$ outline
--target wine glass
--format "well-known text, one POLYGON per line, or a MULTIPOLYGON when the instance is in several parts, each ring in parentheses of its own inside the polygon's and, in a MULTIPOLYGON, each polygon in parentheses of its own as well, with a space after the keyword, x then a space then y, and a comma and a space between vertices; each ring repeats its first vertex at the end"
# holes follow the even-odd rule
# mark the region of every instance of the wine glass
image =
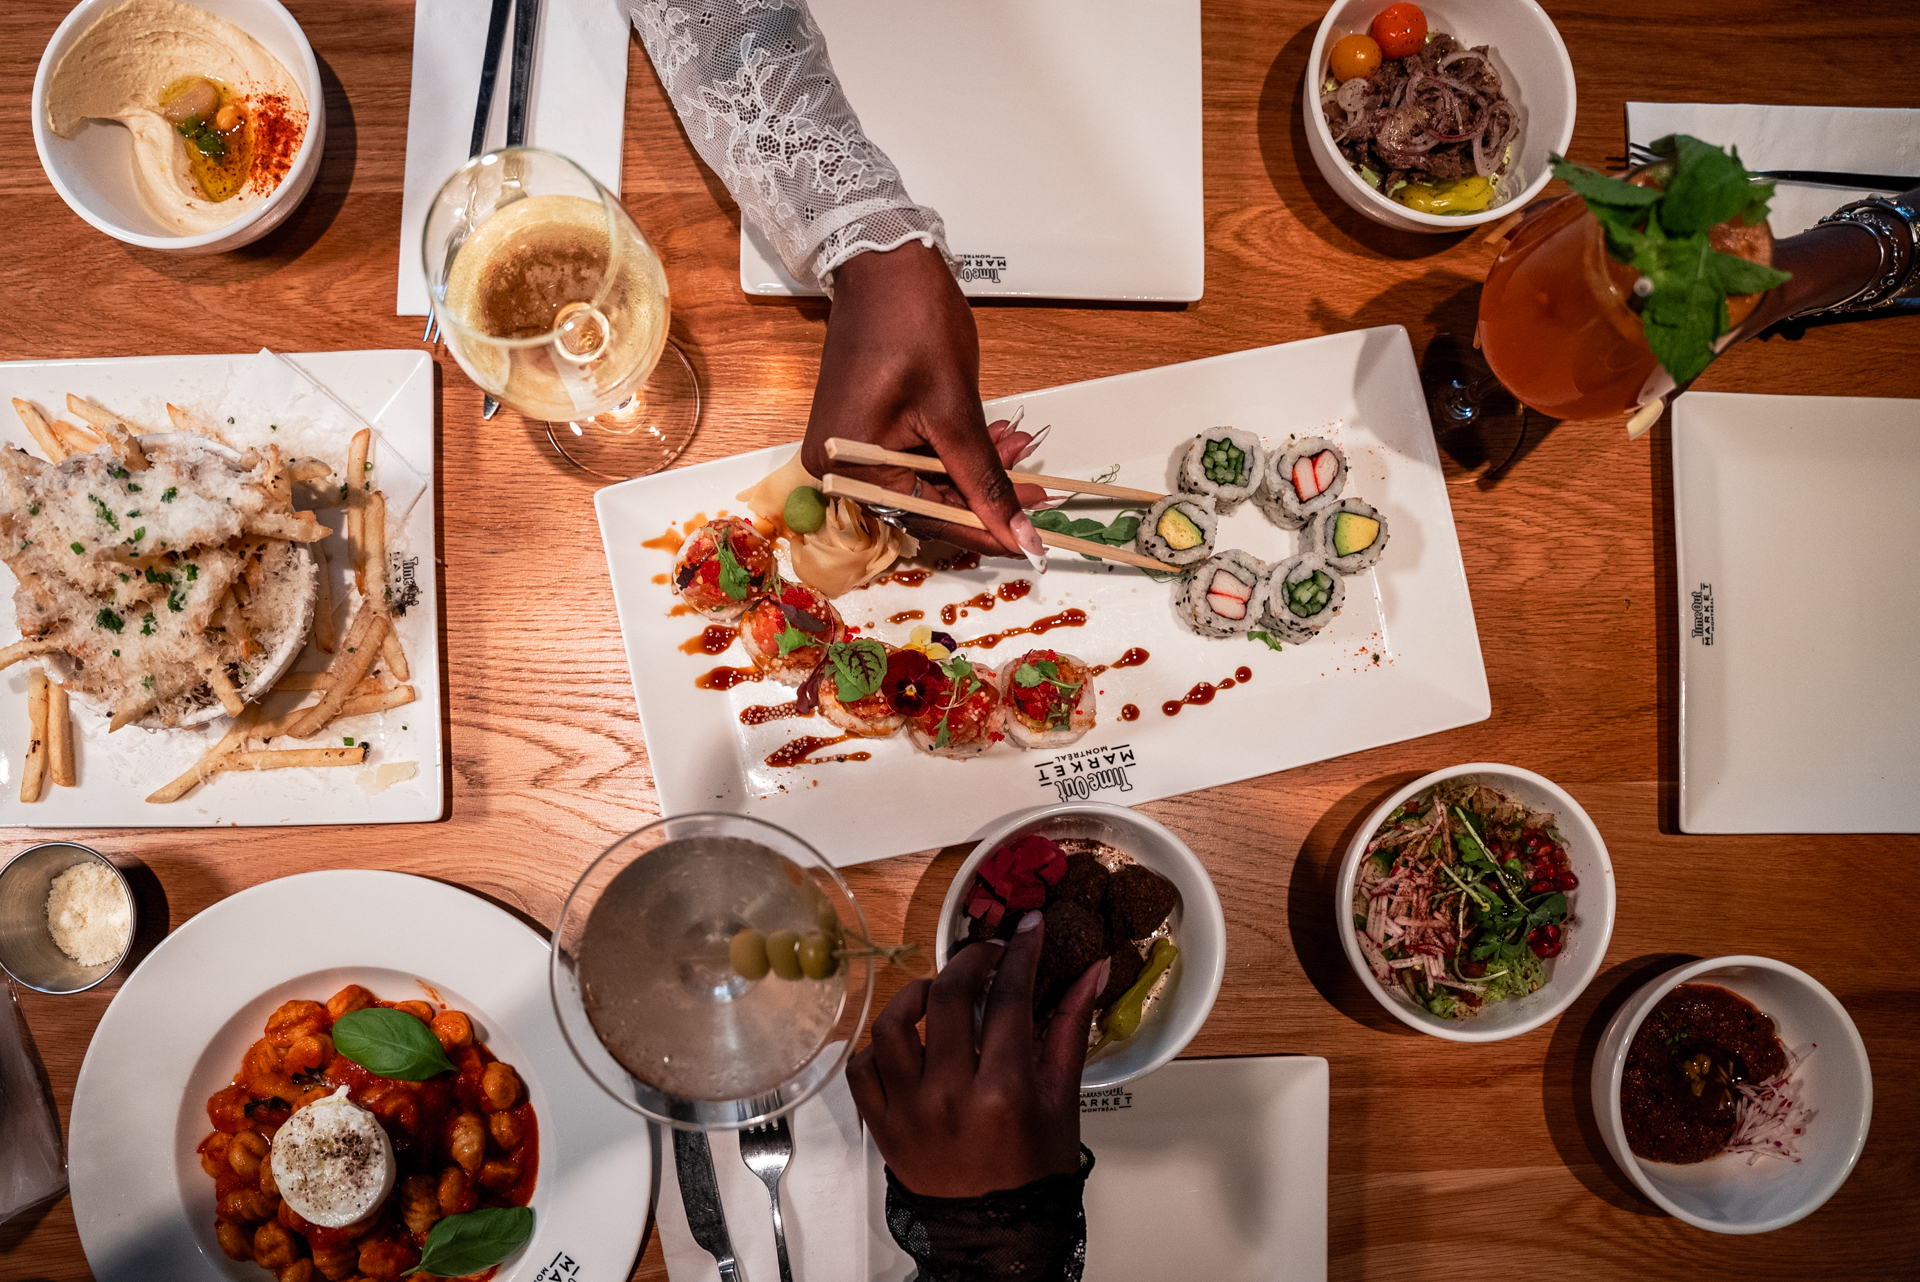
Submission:
POLYGON ((866 1020, 872 997, 874 958, 862 912, 833 866, 806 842, 773 825, 741 815, 701 813, 660 820, 617 841, 588 868, 565 903, 553 938, 550 983, 563 1034, 587 1072, 621 1103, 655 1121, 683 1130, 732 1130, 758 1124, 796 1108, 839 1072, 866 1020), (776 952, 796 935, 801 946, 782 963, 776 952))
POLYGON ((473 157, 445 182, 425 219, 421 253, 431 302, 445 339, 461 367, 493 398, 545 423, 548 437, 559 455, 588 474, 624 480, 661 470, 685 449, 698 426, 699 383, 683 353, 668 341, 669 291, 661 259, 615 197, 570 159, 535 148, 511 147, 473 157))

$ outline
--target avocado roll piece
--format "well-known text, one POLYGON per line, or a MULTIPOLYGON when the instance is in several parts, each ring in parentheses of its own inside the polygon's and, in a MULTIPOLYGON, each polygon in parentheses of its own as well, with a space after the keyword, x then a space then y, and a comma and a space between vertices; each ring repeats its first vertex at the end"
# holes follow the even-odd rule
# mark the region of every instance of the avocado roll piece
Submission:
POLYGON ((1181 493, 1168 496, 1152 506, 1139 524, 1135 546, 1142 554, 1172 565, 1183 566, 1197 563, 1211 555, 1217 523, 1215 504, 1210 496, 1181 493))
POLYGON ((1371 567, 1379 561, 1390 536, 1386 519, 1373 507, 1361 500, 1350 498, 1341 501, 1312 518, 1306 528, 1308 532, 1307 547, 1323 556, 1332 568, 1342 574, 1356 574, 1371 567))

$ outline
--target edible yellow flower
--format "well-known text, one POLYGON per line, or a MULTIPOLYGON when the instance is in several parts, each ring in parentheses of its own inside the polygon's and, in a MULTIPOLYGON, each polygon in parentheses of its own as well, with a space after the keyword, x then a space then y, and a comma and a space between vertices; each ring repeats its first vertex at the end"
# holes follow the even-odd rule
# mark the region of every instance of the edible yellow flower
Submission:
POLYGON ((934 641, 931 626, 921 625, 912 630, 903 649, 919 651, 934 662, 941 662, 951 657, 951 652, 944 646, 934 641))

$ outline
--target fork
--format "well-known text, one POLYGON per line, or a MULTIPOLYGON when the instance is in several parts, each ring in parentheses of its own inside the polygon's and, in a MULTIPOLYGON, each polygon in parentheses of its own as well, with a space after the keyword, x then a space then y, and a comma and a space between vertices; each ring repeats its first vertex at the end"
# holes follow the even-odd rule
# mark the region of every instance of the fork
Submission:
MULTIPOLYGON (((1796 183, 1857 189, 1902 192, 1920 185, 1920 177, 1879 174, 1860 174, 1832 171, 1798 170, 1751 171, 1754 177, 1796 183)), ((1651 165, 1664 159, 1644 144, 1630 143, 1628 160, 1635 166, 1651 165)))
POLYGON ((792 1157, 792 1133, 787 1117, 781 1116, 769 1122, 742 1130, 739 1135, 741 1157, 744 1163, 766 1186, 769 1193, 781 1282, 792 1282, 779 1195, 779 1182, 792 1157))

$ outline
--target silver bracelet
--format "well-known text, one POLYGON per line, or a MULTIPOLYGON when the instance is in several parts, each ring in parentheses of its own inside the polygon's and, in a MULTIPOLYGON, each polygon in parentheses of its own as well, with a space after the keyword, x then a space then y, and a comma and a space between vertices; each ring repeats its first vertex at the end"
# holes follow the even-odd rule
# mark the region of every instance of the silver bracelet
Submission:
POLYGON ((1796 313, 1796 317, 1866 312, 1903 294, 1916 280, 1916 266, 1920 266, 1920 211, 1904 203, 1906 198, 1890 199, 1878 195, 1848 204, 1819 220, 1817 225, 1849 224, 1863 228, 1874 236, 1880 255, 1879 269, 1867 284, 1844 300, 1828 306, 1796 313), (1903 225, 1906 233, 1904 242, 1897 229, 1903 225))

